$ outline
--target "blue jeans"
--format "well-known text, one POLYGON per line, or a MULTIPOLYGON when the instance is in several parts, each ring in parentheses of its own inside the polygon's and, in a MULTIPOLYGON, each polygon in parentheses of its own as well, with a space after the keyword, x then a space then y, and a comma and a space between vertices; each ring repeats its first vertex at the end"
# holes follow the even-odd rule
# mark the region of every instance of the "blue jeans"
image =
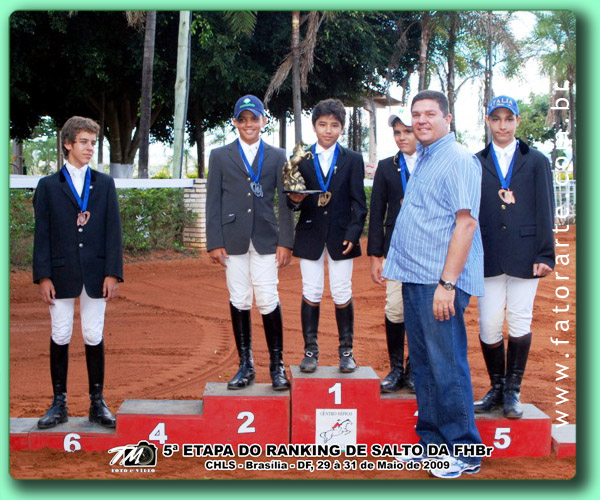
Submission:
MULTIPOLYGON (((470 300, 470 295, 457 288, 454 302, 455 314, 449 320, 439 321, 433 317, 433 298, 437 285, 430 285, 403 283, 403 296, 406 330, 418 408, 418 418, 416 430, 422 444, 447 444, 451 452, 454 444, 478 444, 482 442, 474 420, 473 394, 470 372, 467 357, 467 338, 464 320, 464 312, 470 300)), ((476 464, 481 462, 480 458, 458 456, 467 462, 476 464)))

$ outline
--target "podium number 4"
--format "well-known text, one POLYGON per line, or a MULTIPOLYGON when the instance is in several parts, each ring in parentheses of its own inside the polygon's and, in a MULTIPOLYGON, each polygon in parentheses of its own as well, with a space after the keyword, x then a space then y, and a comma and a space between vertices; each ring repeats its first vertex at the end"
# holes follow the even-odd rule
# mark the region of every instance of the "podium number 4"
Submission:
POLYGON ((165 444, 168 439, 168 437, 166 434, 165 423, 159 423, 149 435, 148 440, 157 441, 161 444, 165 444))
POLYGON ((334 395, 334 404, 339 405, 343 404, 342 403, 342 395, 341 391, 342 387, 340 382, 338 382, 328 389, 329 394, 333 393, 334 395))

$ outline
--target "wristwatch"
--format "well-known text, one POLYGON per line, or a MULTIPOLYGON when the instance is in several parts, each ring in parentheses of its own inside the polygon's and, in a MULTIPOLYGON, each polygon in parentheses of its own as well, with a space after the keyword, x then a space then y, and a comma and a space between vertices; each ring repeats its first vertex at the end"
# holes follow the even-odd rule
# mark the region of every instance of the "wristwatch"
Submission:
POLYGON ((443 279, 439 279, 439 284, 443 286, 446 290, 451 291, 455 290, 455 283, 450 281, 444 281, 443 279))

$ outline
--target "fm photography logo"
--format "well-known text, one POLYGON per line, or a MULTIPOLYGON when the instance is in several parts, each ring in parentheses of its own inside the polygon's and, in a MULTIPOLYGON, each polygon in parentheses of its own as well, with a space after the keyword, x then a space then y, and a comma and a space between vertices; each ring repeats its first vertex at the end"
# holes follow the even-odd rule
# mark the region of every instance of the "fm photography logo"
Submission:
POLYGON ((141 472, 154 473, 157 460, 157 447, 153 444, 143 440, 135 444, 129 444, 112 448, 108 450, 109 455, 115 453, 109 464, 112 467, 111 472, 120 473, 141 472))

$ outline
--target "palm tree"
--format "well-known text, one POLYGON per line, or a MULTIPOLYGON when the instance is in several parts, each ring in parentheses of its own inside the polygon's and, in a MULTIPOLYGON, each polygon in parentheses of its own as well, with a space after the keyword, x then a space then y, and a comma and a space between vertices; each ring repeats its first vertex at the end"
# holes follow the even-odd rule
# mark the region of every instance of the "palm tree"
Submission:
POLYGON ((308 91, 308 76, 314 65, 314 53, 317 41, 317 33, 323 21, 327 18, 332 17, 332 13, 323 13, 316 11, 312 11, 301 17, 299 11, 292 11, 292 20, 291 50, 284 59, 273 76, 264 98, 265 104, 269 102, 274 93, 278 91, 292 70, 292 87, 295 133, 295 143, 302 141, 301 122, 302 105, 301 100, 301 91, 308 91), (307 27, 304 39, 300 38, 300 26, 307 21, 307 27))

